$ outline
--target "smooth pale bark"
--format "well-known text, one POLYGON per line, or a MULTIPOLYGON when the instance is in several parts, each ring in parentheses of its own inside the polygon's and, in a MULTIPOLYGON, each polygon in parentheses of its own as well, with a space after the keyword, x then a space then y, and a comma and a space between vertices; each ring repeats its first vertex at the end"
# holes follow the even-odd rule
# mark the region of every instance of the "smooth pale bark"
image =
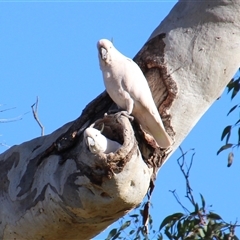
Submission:
POLYGON ((180 1, 153 33, 148 41, 136 56, 134 60, 139 64, 148 80, 155 102, 158 107, 168 133, 176 141, 171 149, 163 150, 157 148, 153 139, 143 133, 136 122, 131 122, 124 116, 109 115, 104 117, 104 113, 111 107, 112 101, 105 92, 99 96, 87 106, 80 117, 73 122, 67 124, 53 133, 13 147, 4 153, 0 155, 1 176, 0 193, 1 208, 0 223, 0 239, 88 239, 96 235, 110 224, 139 204, 151 187, 157 172, 173 150, 174 151, 203 114, 221 94, 224 88, 239 66, 240 60, 240 5, 238 1, 180 1), (106 154, 93 155, 87 148, 83 138, 83 129, 95 122, 94 127, 100 129, 103 122, 105 127, 103 134, 123 145, 115 154, 106 154))
POLYGON ((181 0, 175 6, 169 14, 154 31, 151 35, 150 39, 165 32, 166 36, 163 40, 166 45, 164 49, 164 65, 173 80, 177 84, 178 92, 176 99, 168 111, 172 118, 171 123, 176 134, 175 137, 176 142, 173 149, 176 149, 196 123, 212 104, 222 93, 227 84, 236 72, 240 65, 240 4, 239 0, 227 1, 229 0, 211 1, 189 1, 181 0))

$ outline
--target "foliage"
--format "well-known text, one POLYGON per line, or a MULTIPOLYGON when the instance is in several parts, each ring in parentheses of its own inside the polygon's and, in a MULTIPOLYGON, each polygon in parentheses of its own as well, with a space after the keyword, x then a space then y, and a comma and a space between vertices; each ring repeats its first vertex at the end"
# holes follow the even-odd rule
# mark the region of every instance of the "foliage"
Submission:
MULTIPOLYGON (((181 202, 178 198, 175 190, 171 191, 176 200, 184 211, 172 214, 166 217, 165 218, 160 225, 158 230, 153 230, 153 220, 150 215, 148 226, 149 230, 147 234, 141 222, 141 218, 143 217, 143 205, 136 209, 134 214, 130 214, 128 217, 129 220, 121 219, 119 229, 115 228, 111 230, 106 240, 122 239, 125 240, 129 239, 136 240, 144 239, 145 240, 154 239, 161 240, 165 239, 176 240, 196 240, 200 239, 217 240, 238 240, 238 237, 234 233, 236 227, 239 227, 236 221, 234 224, 225 222, 220 215, 209 210, 205 200, 202 194, 200 194, 200 203, 196 202, 193 195, 193 191, 190 185, 189 176, 195 153, 192 154, 189 166, 187 164, 185 157, 189 151, 184 153, 180 147, 182 153, 180 157, 177 161, 181 171, 182 172, 186 182, 186 197, 189 201, 192 207, 192 211, 188 210, 181 202)), ((193 152, 193 149, 189 150, 193 152)))
MULTIPOLYGON (((118 229, 116 228, 112 229, 109 233, 107 238, 104 240, 112 240, 117 239, 130 240, 128 239, 137 240, 141 240, 139 239, 147 240, 149 239, 149 234, 146 234, 146 230, 144 226, 143 225, 143 221, 142 221, 144 213, 144 205, 146 204, 142 204, 134 210, 126 217, 122 218, 119 222, 120 227, 118 229), (127 219, 129 220, 124 220, 127 219)), ((157 233, 153 228, 153 221, 151 216, 149 216, 149 220, 148 224, 149 230, 151 233, 150 235, 155 237, 153 238, 155 239, 160 239, 158 235, 157 238, 156 237, 157 233)))
POLYGON ((210 211, 207 211, 204 198, 200 193, 201 199, 201 203, 200 208, 198 203, 195 203, 194 207, 194 211, 187 214, 180 213, 176 213, 166 217, 162 222, 160 226, 160 230, 165 226, 164 234, 170 239, 184 239, 188 240, 195 239, 219 239, 223 240, 228 239, 238 239, 234 234, 234 230, 236 226, 228 223, 225 223, 221 217, 217 214, 210 211))
MULTIPOLYGON (((231 149, 228 156, 228 167, 230 167, 232 163, 234 157, 233 152, 234 148, 240 146, 240 117, 234 124, 226 126, 223 131, 221 137, 221 141, 224 141, 225 139, 225 144, 222 146, 220 148, 217 152, 217 155, 223 151, 229 149, 231 149), (238 140, 237 143, 230 143, 230 138, 232 134, 234 129, 237 129, 238 140)), ((231 100, 233 100, 239 92, 240 88, 240 67, 239 70, 235 78, 231 79, 227 86, 228 93, 231 93, 231 100)), ((228 111, 227 116, 238 109, 239 109, 240 105, 240 103, 239 103, 235 105, 228 111)))
POLYGON ((165 226, 164 233, 169 239, 184 239, 188 240, 199 239, 217 239, 221 240, 230 239, 239 239, 234 235, 234 231, 236 224, 227 223, 217 214, 209 211, 204 198, 202 194, 200 194, 200 204, 196 202, 193 195, 193 191, 190 185, 189 176, 190 171, 193 163, 193 158, 195 153, 193 153, 191 159, 189 167, 185 160, 185 156, 188 152, 184 153, 180 147, 182 154, 178 160, 178 164, 186 182, 186 197, 192 205, 193 210, 189 211, 186 207, 182 205, 174 191, 171 191, 178 202, 182 207, 186 213, 176 213, 166 217, 162 222, 159 230, 163 229, 165 226))

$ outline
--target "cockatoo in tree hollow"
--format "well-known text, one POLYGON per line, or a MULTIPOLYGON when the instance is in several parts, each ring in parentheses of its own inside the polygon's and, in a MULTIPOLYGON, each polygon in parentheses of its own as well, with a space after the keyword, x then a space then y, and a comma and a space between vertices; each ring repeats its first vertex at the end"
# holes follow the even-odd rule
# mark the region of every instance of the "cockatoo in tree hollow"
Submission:
POLYGON ((122 147, 122 145, 121 144, 106 137, 98 130, 92 127, 90 127, 86 129, 85 128, 84 135, 85 142, 89 149, 93 154, 102 153, 108 154, 112 152, 113 153, 117 151, 118 149, 122 147))

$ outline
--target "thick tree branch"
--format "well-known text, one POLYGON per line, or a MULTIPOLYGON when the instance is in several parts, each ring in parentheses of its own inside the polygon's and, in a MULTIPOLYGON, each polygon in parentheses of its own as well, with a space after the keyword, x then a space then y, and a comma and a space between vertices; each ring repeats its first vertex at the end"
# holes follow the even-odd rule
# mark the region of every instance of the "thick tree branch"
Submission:
POLYGON ((240 6, 238 1, 218 0, 220 1, 179 1, 163 22, 158 27, 134 59, 139 65, 147 78, 156 104, 159 110, 168 134, 176 140, 171 149, 159 149, 153 139, 144 133, 136 122, 130 123, 128 119, 123 116, 116 119, 116 115, 103 116, 114 105, 107 93, 103 93, 86 106, 79 118, 72 122, 67 124, 48 136, 41 137, 14 147, 0 155, 1 179, 2 183, 0 187, 1 213, 0 238, 7 239, 19 238, 30 239, 90 239, 140 203, 154 181, 158 170, 183 140, 199 119, 210 106, 220 95, 224 88, 239 66, 240 52, 240 6), (83 138, 83 130, 93 124, 99 130, 104 122, 104 134, 109 138, 118 142, 123 145, 116 153, 93 155, 87 148, 83 138))

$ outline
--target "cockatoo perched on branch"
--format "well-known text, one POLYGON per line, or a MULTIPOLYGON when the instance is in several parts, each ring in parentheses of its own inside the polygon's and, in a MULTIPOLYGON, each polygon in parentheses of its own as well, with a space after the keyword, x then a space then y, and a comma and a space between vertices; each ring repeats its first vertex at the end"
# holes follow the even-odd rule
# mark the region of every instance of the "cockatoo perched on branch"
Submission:
POLYGON ((86 145, 88 146, 90 151, 95 154, 96 153, 103 153, 107 154, 112 152, 113 153, 117 151, 122 145, 117 142, 107 138, 98 130, 92 127, 88 127, 90 128, 85 129, 84 133, 84 137, 86 145))
POLYGON ((97 44, 100 67, 102 71, 106 90, 114 102, 121 108, 127 111, 128 113, 133 115, 145 131, 152 135, 160 147, 165 148, 169 147, 171 144, 171 140, 164 127, 158 111, 154 102, 148 83, 141 70, 136 63, 119 52, 108 39, 100 39, 97 44))

